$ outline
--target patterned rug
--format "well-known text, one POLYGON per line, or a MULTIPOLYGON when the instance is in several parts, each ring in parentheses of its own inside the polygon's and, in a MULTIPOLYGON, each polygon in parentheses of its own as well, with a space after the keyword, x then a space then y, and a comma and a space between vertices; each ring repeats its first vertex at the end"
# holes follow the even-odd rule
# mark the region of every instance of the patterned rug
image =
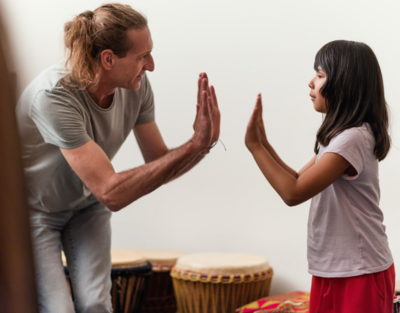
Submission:
POLYGON ((299 313, 309 313, 309 308, 310 292, 304 292, 296 291, 284 294, 272 296, 260 299, 237 309, 235 313, 290 313, 294 312, 299 313))

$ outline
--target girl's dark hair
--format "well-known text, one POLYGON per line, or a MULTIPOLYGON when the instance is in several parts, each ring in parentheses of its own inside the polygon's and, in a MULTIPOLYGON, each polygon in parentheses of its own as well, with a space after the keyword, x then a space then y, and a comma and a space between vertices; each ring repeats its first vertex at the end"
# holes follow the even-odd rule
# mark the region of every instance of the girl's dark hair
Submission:
POLYGON ((384 94, 384 88, 382 76, 378 61, 372 49, 364 43, 341 40, 337 40, 324 45, 318 52, 315 58, 314 68, 317 72, 319 66, 326 74, 326 80, 320 92, 325 99, 327 111, 326 116, 317 134, 314 152, 318 153, 320 144, 327 146, 332 138, 349 128, 358 127, 365 123, 369 124, 375 140, 374 154, 379 161, 383 160, 388 154, 391 143, 390 137, 388 132, 389 124, 388 109, 384 94))

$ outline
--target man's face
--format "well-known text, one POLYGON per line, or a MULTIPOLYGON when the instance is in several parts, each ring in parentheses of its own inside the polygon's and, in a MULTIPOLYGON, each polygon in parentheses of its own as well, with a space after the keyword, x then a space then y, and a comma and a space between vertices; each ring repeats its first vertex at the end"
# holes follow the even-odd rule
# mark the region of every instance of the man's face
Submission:
POLYGON ((116 58, 116 62, 111 72, 110 73, 113 80, 119 88, 120 87, 132 90, 136 90, 140 88, 141 81, 145 72, 146 71, 154 71, 154 61, 151 53, 153 46, 151 35, 149 29, 146 27, 139 30, 128 30, 128 38, 134 42, 135 47, 127 52, 126 56, 122 58, 116 58))

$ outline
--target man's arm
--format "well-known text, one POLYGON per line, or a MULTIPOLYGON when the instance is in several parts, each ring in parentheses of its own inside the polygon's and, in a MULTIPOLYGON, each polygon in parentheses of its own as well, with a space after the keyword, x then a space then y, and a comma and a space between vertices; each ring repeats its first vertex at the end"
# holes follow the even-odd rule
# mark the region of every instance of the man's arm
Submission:
POLYGON ((116 173, 105 152, 92 140, 82 146, 74 149, 66 149, 60 148, 64 156, 73 169, 81 179, 99 200, 103 203, 112 211, 118 211, 141 197, 155 190, 173 177, 196 157, 200 151, 195 148, 193 144, 189 142, 161 158, 155 161, 127 171, 116 173))
MULTIPOLYGON (((169 150, 165 144, 157 125, 155 121, 148 123, 135 125, 133 129, 136 138, 146 164, 160 158, 174 150, 174 149, 169 150)), ((198 80, 197 109, 195 121, 193 127, 196 131, 197 121, 199 117, 199 112, 201 100, 201 91, 207 91, 208 99, 210 106, 213 130, 211 143, 218 141, 220 132, 220 113, 216 94, 213 86, 208 87, 207 82, 208 78, 206 73, 200 73, 198 80)), ((173 177, 169 180, 175 179, 189 171, 202 160, 209 151, 207 148, 205 151, 200 154, 190 163, 173 177)))
POLYGON ((143 157, 146 164, 154 161, 162 157, 170 152, 170 151, 165 144, 161 134, 157 125, 155 121, 149 123, 143 124, 138 124, 134 126, 133 131, 140 149, 143 157))
MULTIPOLYGON (((96 143, 91 140, 85 144, 77 148, 71 149, 60 149, 69 164, 94 195, 112 211, 118 211, 141 197, 153 191, 162 185, 169 181, 196 159, 200 153, 209 147, 212 137, 212 122, 210 106, 208 100, 207 92, 204 91, 197 125, 192 139, 187 143, 156 160, 134 169, 126 171, 117 174, 105 153, 96 143)), ((146 158, 152 157, 147 154, 146 158)))
MULTIPOLYGON (((133 129, 134 133, 142 154, 146 164, 154 161, 168 154, 176 149, 168 149, 165 144, 157 125, 155 121, 148 123, 135 125, 133 129)), ((174 176, 169 181, 177 178, 189 171, 196 165, 205 157, 205 153, 201 153, 189 164, 174 176)))

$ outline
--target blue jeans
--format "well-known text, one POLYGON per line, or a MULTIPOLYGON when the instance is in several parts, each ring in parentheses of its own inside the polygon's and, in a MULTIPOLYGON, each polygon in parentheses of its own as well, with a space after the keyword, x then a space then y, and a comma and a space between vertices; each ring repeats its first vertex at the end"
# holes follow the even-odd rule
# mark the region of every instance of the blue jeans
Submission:
POLYGON ((111 288, 111 280, 110 276, 111 266, 110 250, 111 246, 111 228, 110 223, 111 213, 102 203, 97 203, 87 208, 75 211, 68 211, 52 213, 47 213, 31 210, 30 218, 36 274, 39 307, 40 313, 95 313, 112 312, 112 308, 110 292, 111 288), (66 256, 72 286, 74 293, 74 302, 72 300, 66 280, 61 259, 61 246, 66 256))

